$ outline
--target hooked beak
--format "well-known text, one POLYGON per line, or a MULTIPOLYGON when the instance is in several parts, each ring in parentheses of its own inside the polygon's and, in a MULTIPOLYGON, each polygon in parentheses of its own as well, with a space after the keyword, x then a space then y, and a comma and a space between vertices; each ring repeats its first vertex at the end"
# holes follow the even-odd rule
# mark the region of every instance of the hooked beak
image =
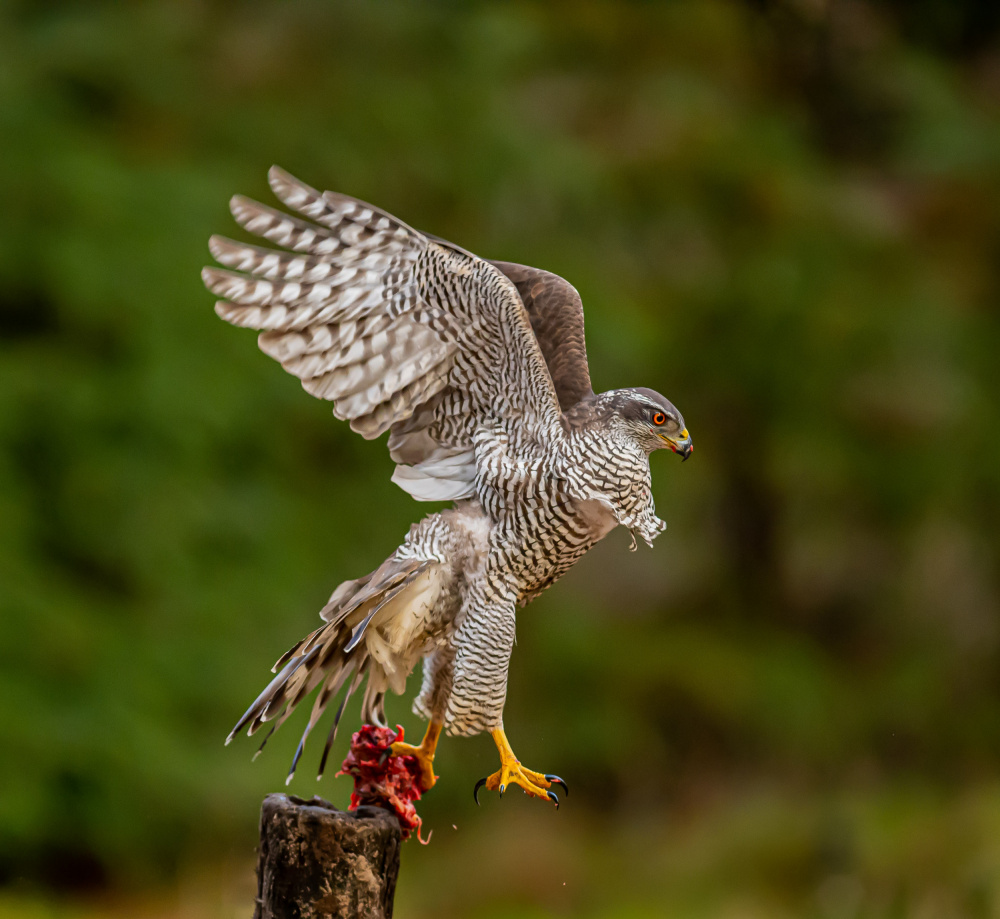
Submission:
POLYGON ((683 462, 690 456, 693 451, 693 445, 689 431, 685 428, 676 437, 670 437, 663 434, 658 434, 668 448, 681 456, 683 462))

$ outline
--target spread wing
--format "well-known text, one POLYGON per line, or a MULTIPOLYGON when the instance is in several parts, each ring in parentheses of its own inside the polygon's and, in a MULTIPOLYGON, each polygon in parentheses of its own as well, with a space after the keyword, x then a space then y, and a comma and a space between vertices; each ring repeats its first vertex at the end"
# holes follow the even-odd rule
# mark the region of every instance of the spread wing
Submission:
POLYGON ((303 220, 237 195, 231 202, 232 215, 244 228, 284 249, 258 247, 215 236, 210 241, 211 254, 228 269, 204 268, 203 281, 221 300, 215 307, 219 316, 235 325, 259 329, 259 347, 299 379, 310 394, 333 402, 334 414, 368 439, 390 430, 389 450, 398 467, 392 479, 420 500, 448 500, 472 496, 476 467, 472 436, 486 423, 500 425, 543 443, 559 428, 560 402, 519 291, 500 269, 466 251, 419 233, 387 213, 356 199, 330 192, 317 192, 276 167, 269 172, 270 185, 281 202, 311 220, 303 220))

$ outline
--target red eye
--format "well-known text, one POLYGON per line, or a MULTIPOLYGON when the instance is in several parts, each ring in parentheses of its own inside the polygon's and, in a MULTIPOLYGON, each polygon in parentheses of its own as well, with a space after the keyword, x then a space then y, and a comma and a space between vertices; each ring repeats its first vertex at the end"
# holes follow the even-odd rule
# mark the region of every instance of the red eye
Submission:
POLYGON ((658 412, 659 413, 654 414, 653 419, 654 424, 659 426, 664 424, 666 420, 666 416, 662 413, 658 412))

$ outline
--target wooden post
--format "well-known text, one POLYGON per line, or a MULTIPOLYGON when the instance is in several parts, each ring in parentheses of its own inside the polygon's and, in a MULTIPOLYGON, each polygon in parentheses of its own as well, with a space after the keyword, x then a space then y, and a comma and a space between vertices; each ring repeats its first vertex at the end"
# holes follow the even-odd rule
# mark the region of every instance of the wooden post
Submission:
POLYGON ((258 888, 254 919, 355 919, 359 917, 391 919, 400 860, 401 832, 396 815, 382 808, 363 806, 352 812, 341 811, 317 796, 308 801, 282 793, 266 796, 261 811, 257 872, 258 888))

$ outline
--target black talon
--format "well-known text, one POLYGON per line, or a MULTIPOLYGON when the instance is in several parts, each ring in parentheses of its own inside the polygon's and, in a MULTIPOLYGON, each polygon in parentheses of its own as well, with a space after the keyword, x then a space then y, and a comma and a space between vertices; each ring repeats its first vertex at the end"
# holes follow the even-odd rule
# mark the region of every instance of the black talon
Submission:
POLYGON ((478 792, 481 787, 486 784, 488 778, 481 778, 476 784, 474 790, 474 798, 475 802, 479 807, 480 803, 478 800, 478 792))
POLYGON ((506 787, 503 783, 499 787, 499 795, 502 800, 502 798, 506 787))
POLYGON ((550 789, 547 793, 547 797, 554 803, 557 811, 559 807, 559 799, 557 795, 553 792, 550 789))
POLYGON ((551 783, 560 785, 563 789, 566 796, 570 793, 567 785, 563 779, 556 775, 547 774, 543 777, 551 783))

